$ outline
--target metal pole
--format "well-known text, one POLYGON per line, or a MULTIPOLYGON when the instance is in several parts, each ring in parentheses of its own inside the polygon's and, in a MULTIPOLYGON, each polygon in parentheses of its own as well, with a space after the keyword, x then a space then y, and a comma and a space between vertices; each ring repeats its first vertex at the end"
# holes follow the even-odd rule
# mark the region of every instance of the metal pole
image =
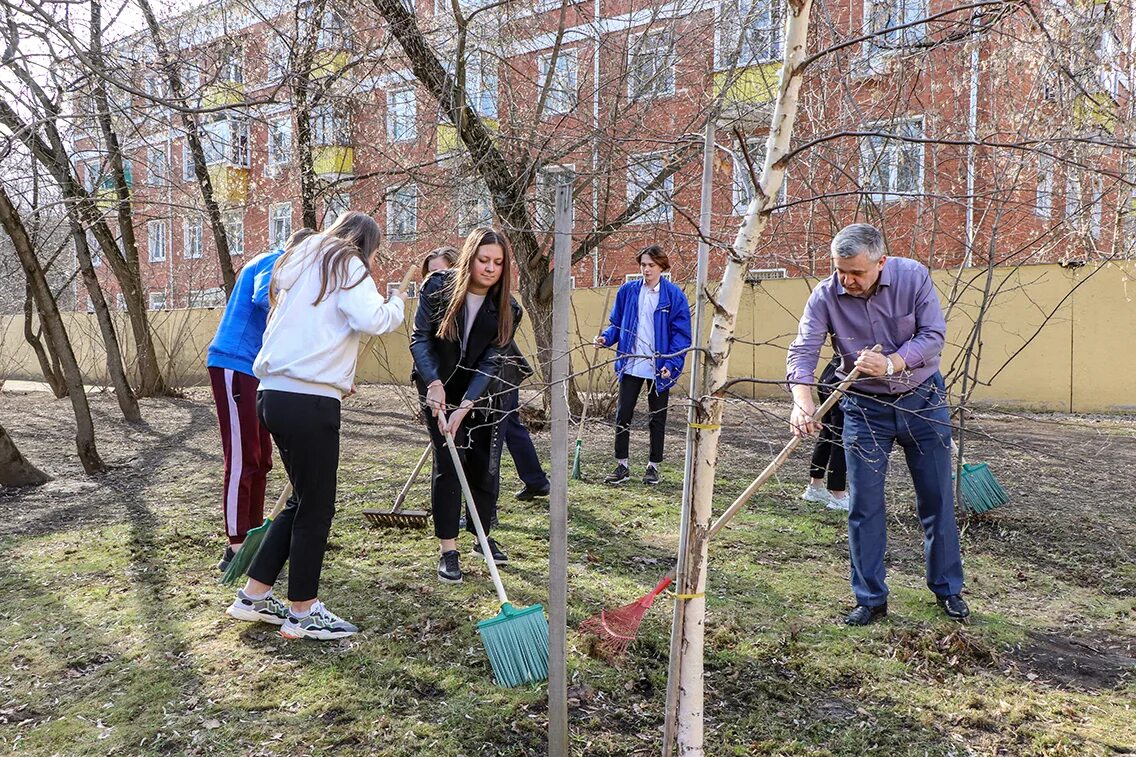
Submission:
MULTIPOLYGON (((707 242, 711 223, 714 135, 714 121, 708 117, 704 139, 704 155, 700 207, 700 238, 698 243, 695 302, 693 315, 692 342, 695 347, 702 346, 702 317, 705 298, 704 293, 707 277, 709 246, 707 242)), ((688 407, 688 425, 686 437, 680 534, 675 586, 681 586, 686 563, 687 537, 690 526, 691 504, 691 481, 693 472, 694 430, 691 426, 695 419, 694 400, 700 396, 702 352, 694 352, 690 361, 690 403, 688 407)), ((681 642, 685 602, 676 599, 672 622, 664 731, 663 756, 668 757, 672 754, 676 730, 678 685, 682 653, 681 642)))
POLYGON ((549 757, 568 757, 567 673, 566 662, 567 570, 567 540, 568 414, 567 387, 569 368, 568 344, 571 259, 571 187, 561 182, 556 189, 553 288, 551 379, 551 448, 549 618, 549 686, 548 691, 549 757))

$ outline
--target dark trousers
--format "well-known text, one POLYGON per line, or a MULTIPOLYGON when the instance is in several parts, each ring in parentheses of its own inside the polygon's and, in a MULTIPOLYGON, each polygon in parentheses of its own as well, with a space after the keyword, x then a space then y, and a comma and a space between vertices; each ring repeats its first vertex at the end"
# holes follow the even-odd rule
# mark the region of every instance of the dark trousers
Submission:
POLYGON ((936 595, 946 596, 962 592, 963 574, 951 479, 951 428, 942 375, 936 374, 913 392, 898 397, 849 394, 842 400, 845 420, 843 437, 846 453, 850 489, 849 538, 852 587, 858 604, 876 606, 886 601, 888 593, 885 577, 884 557, 887 545, 884 487, 889 455, 895 442, 902 445, 915 490, 918 516, 924 530, 924 549, 927 585, 936 595))
MULTIPOLYGON (((842 441, 844 418, 843 412, 838 401, 828 412, 823 419, 823 424, 811 458, 810 475, 812 479, 823 479, 827 477, 827 489, 831 491, 844 491, 847 487, 847 472, 845 452, 842 441)), ((832 378, 826 381, 826 374, 822 374, 818 390, 819 399, 822 404, 831 396, 833 387, 830 382, 836 377, 834 372, 832 378)))
POLYGON ((259 418, 272 434, 293 487, 293 495, 286 507, 271 524, 262 545, 248 571, 249 577, 266 584, 274 584, 285 563, 289 562, 288 585, 288 600, 302 602, 316 598, 331 523, 335 512, 336 482, 339 457, 340 401, 333 398, 282 391, 261 390, 256 398, 259 418))
POLYGON ((529 432, 521 420, 519 409, 519 390, 515 389, 501 394, 500 425, 498 432, 498 444, 505 444, 513 460, 519 477, 526 487, 539 490, 547 489, 550 485, 548 477, 542 467, 529 432))
MULTIPOLYGON (((466 417, 454 439, 478 514, 486 534, 490 531, 499 491, 499 444, 494 437, 494 426, 483 412, 471 411, 466 417)), ((429 411, 424 410, 424 415, 433 445, 433 472, 431 497, 435 536, 440 539, 453 539, 458 536, 463 494, 445 438, 438 429, 438 422, 429 411)), ((475 533, 472 519, 467 519, 467 531, 475 533)))
POLYGON ((615 459, 629 459, 630 424, 633 417, 635 406, 644 383, 649 384, 647 396, 649 414, 650 462, 659 463, 663 458, 666 419, 668 404, 669 390, 656 393, 656 381, 626 374, 621 377, 616 417, 615 459))
POLYGON ((222 509, 225 528, 230 544, 242 543, 248 530, 262 524, 266 478, 272 467, 272 442, 269 432, 260 422, 257 415, 256 399, 259 382, 254 376, 226 368, 209 367, 208 371, 218 416, 224 460, 224 474, 222 496, 222 509))

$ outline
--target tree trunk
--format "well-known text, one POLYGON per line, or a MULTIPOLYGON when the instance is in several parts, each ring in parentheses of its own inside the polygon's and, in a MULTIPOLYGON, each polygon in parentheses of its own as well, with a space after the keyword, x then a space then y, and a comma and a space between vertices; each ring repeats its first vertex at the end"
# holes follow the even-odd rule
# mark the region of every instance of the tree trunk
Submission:
POLYGON ((784 177, 785 162, 798 105, 811 0, 790 0, 781 78, 766 149, 766 158, 760 183, 735 240, 714 303, 715 316, 704 361, 704 390, 694 399, 695 431, 691 479, 691 518, 686 540, 685 571, 677 580, 677 594, 689 597, 683 619, 679 689, 677 742, 679 756, 704 754, 704 708, 703 671, 706 573, 708 535, 723 412, 731 348, 741 296, 746 287, 744 279, 784 177))
POLYGON ((105 465, 97 452, 94 429, 80 369, 46 278, 16 207, 0 186, 0 224, 9 235, 26 275, 42 319, 43 326, 59 358, 76 419, 77 428, 75 440, 79 458, 86 472, 90 474, 105 471, 105 465))
POLYGON ((50 480, 48 476, 39 470, 24 458, 6 430, 0 425, 0 485, 12 487, 39 486, 50 480))
POLYGON ((54 350, 49 357, 50 341, 46 350, 41 338, 42 330, 38 333, 34 331, 32 326, 33 310, 33 297, 30 282, 26 287, 24 310, 24 334, 26 342, 30 345, 35 353, 46 383, 48 384, 57 400, 67 396, 67 388, 54 350))

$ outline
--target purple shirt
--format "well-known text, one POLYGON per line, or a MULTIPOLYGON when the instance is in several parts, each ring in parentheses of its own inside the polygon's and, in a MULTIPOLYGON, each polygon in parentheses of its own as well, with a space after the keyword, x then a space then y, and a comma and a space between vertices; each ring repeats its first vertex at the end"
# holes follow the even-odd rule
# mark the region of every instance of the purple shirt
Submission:
POLYGON ((852 370, 859 351, 881 343, 886 354, 898 353, 906 363, 907 370, 894 376, 866 379, 857 382, 857 390, 877 394, 897 394, 913 390, 938 371, 946 332, 945 320, 928 269, 914 259, 888 257, 881 272, 876 289, 868 299, 845 293, 836 273, 819 283, 811 294, 799 323, 798 334, 788 349, 787 379, 790 384, 812 384, 821 348, 827 336, 831 335, 834 349, 843 359, 837 376, 844 377, 852 370))

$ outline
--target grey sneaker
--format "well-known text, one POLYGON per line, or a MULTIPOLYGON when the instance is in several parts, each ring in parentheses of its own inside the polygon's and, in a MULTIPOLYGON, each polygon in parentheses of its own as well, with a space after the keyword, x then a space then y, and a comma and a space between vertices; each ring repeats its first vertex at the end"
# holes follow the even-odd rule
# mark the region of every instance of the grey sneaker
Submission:
POLYGON ((648 485, 655 485, 659 484, 661 480, 660 475, 656 466, 648 466, 642 479, 642 483, 648 485))
POLYGON ((810 483, 800 498, 806 501, 829 505, 832 500, 832 497, 827 489, 822 486, 817 486, 810 483))
POLYGON ((284 604, 272 595, 271 590, 263 599, 253 599, 246 595, 242 589, 238 591, 237 597, 225 612, 230 616, 237 619, 252 622, 264 622, 276 625, 284 625, 287 614, 287 610, 284 604))
POLYGON ((617 485, 626 482, 630 477, 630 472, 628 467, 622 464, 617 464, 613 471, 605 477, 605 483, 612 485, 617 485))
POLYGON ((359 631, 358 627, 340 618, 325 607, 322 603, 317 601, 312 607, 310 612, 306 617, 296 618, 290 611, 279 632, 282 637, 290 639, 309 638, 320 640, 331 640, 343 638, 354 634, 359 631))
POLYGON ((457 550, 450 550, 442 553, 439 559, 437 573, 439 580, 445 583, 461 583, 463 580, 463 575, 459 563, 459 554, 457 550))

